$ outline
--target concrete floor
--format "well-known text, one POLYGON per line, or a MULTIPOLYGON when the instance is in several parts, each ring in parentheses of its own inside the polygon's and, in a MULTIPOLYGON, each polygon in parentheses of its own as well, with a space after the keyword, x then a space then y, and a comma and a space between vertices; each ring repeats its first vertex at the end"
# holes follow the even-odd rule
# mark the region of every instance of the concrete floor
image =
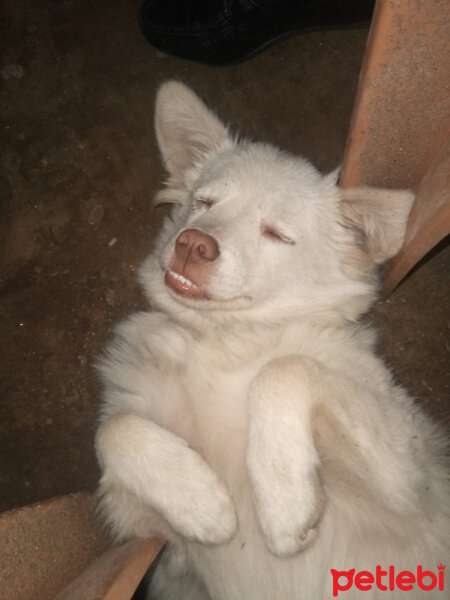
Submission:
MULTIPOLYGON (((154 94, 158 84, 169 78, 181 79, 199 92, 218 113, 242 132, 305 155, 326 172, 341 162, 367 29, 310 33, 287 40, 248 62, 227 68, 204 67, 161 55, 146 43, 137 27, 138 2, 103 2, 99 0, 42 1, 7 0, 3 3, 0 117, 2 121, 0 195, 1 280, 0 331, 1 396, 0 411, 0 510, 95 486, 99 474, 92 447, 100 392, 92 366, 116 321, 145 304, 135 281, 135 269, 149 251, 160 216, 151 212, 150 201, 164 176, 157 154, 152 127, 154 94)), ((392 364, 398 379, 442 421, 450 422, 449 338, 450 318, 450 248, 445 244, 386 301, 378 303, 373 317, 381 327, 383 340, 380 349, 392 364)))

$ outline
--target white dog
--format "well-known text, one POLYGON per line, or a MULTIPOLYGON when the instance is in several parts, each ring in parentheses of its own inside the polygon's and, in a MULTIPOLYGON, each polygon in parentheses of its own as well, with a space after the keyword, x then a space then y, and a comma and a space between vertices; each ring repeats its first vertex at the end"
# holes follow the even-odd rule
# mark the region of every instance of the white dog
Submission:
POLYGON ((237 141, 194 93, 178 82, 167 82, 159 91, 156 107, 156 134, 170 179, 155 201, 174 204, 151 254, 139 272, 153 311, 137 313, 120 325, 100 367, 105 385, 104 402, 96 444, 103 475, 100 486, 103 510, 118 538, 164 536, 169 542, 150 583, 149 598, 195 600, 327 600, 331 598, 448 598, 444 564, 449 557, 449 481, 444 465, 444 439, 403 390, 395 385, 388 369, 374 353, 375 333, 357 321, 375 300, 377 265, 396 254, 401 246, 413 197, 410 192, 368 189, 339 190, 335 174, 323 177, 306 161, 265 144, 237 141))

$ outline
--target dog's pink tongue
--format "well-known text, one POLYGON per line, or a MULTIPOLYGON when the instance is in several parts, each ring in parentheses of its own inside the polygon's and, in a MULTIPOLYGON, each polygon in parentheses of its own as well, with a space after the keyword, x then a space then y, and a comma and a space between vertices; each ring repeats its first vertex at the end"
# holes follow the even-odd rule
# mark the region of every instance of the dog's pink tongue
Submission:
POLYGON ((175 291, 181 295, 187 297, 195 298, 200 299, 206 299, 207 297, 199 287, 194 284, 190 282, 184 282, 179 279, 175 276, 168 270, 165 275, 165 283, 175 291))

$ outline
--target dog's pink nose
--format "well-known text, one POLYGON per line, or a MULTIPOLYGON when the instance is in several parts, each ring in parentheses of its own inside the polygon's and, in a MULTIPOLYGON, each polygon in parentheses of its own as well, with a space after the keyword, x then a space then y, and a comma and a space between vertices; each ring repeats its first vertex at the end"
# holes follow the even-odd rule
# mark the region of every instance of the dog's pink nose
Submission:
POLYGON ((202 261, 214 261, 219 255, 219 249, 216 240, 212 237, 196 229, 188 229, 180 233, 176 241, 175 250, 175 256, 184 261, 191 261, 195 262, 202 261))

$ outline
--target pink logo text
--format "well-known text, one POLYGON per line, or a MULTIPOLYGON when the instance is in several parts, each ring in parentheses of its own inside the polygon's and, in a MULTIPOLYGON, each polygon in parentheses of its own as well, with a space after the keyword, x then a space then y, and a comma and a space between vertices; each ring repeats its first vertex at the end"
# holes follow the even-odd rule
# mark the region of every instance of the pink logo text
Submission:
POLYGON ((429 570, 424 570, 420 564, 415 572, 407 571, 400 571, 397 573, 394 566, 390 565, 387 570, 383 570, 380 565, 376 566, 375 573, 368 571, 362 571, 356 572, 355 568, 347 571, 339 571, 331 569, 333 588, 333 596, 337 597, 340 593, 348 590, 354 586, 361 591, 369 591, 374 587, 382 591, 388 591, 398 590, 407 591, 418 588, 424 591, 430 591, 436 589, 444 591, 444 578, 446 565, 441 564, 437 566, 437 573, 429 570))

